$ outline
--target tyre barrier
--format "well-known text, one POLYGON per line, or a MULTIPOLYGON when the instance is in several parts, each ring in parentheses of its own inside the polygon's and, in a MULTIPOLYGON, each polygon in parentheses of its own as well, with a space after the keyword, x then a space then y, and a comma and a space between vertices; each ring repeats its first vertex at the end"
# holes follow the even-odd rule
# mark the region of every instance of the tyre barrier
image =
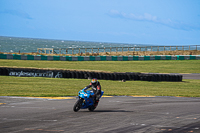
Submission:
POLYGON ((0 67, 0 75, 9 76, 29 77, 40 77, 59 78, 69 78, 86 79, 90 79, 95 78, 105 80, 124 80, 122 81, 131 80, 151 81, 173 81, 178 82, 182 81, 182 75, 176 74, 161 74, 143 73, 139 73, 129 72, 121 73, 113 72, 115 73, 101 72, 80 71, 70 70, 63 70, 43 69, 39 69, 33 68, 35 69, 29 68, 16 68, 0 67))

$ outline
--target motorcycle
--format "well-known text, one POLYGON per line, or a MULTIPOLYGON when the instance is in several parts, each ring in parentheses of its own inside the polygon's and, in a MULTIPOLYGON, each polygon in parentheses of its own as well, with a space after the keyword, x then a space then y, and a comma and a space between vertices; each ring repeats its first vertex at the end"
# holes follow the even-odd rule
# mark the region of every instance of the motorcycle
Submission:
MULTIPOLYGON (((95 101, 94 97, 91 96, 94 95, 93 91, 91 90, 85 90, 83 89, 79 91, 78 95, 78 99, 73 108, 74 112, 76 112, 80 110, 81 109, 87 109, 87 107, 89 111, 94 111, 96 107, 94 105, 94 101, 95 101)), ((103 95, 104 91, 101 91, 101 94, 100 99, 102 95, 103 95)))

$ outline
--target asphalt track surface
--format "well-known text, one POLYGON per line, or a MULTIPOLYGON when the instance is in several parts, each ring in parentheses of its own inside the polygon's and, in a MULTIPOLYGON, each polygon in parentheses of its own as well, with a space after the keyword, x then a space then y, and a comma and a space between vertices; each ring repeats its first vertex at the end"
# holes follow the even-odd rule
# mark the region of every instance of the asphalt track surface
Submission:
MULTIPOLYGON (((181 78, 186 79, 200 79, 200 73, 186 73, 188 74, 182 73, 184 74, 180 73, 164 73, 164 74, 168 74, 177 75, 175 74, 180 75, 184 76, 181 78)), ((161 74, 163 73, 150 73, 153 74, 161 74)), ((148 74, 147 72, 146 74, 148 74)))
POLYGON ((200 74, 198 73, 192 73, 194 74, 190 73, 192 74, 180 74, 183 75, 183 79, 200 79, 200 74))
POLYGON ((50 132, 78 133, 126 133, 154 133, 158 132, 167 133, 187 133, 191 132, 196 133, 200 133, 200 98, 171 97, 102 97, 98 106, 94 112, 91 112, 86 109, 83 109, 78 112, 73 112, 73 107, 77 97, 70 97, 70 99, 52 99, 34 98, 12 97, 0 97, 0 133, 43 133, 50 132))

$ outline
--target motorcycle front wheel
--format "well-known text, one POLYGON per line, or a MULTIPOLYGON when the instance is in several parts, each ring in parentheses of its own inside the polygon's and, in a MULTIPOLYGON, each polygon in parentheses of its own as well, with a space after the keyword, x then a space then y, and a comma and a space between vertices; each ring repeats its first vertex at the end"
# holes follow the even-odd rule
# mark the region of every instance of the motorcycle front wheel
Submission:
POLYGON ((79 99, 75 104, 73 108, 74 112, 75 112, 79 111, 82 106, 83 100, 81 99, 79 99))

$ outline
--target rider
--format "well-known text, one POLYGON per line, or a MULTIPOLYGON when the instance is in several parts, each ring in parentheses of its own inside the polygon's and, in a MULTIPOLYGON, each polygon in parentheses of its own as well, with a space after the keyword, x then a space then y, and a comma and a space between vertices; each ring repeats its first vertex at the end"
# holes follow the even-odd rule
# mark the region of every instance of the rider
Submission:
POLYGON ((95 94, 91 96, 94 97, 95 101, 94 106, 95 108, 97 106, 101 95, 101 86, 99 81, 95 78, 93 78, 90 84, 91 85, 86 86, 84 89, 84 91, 90 88, 91 86, 94 93, 95 94))

